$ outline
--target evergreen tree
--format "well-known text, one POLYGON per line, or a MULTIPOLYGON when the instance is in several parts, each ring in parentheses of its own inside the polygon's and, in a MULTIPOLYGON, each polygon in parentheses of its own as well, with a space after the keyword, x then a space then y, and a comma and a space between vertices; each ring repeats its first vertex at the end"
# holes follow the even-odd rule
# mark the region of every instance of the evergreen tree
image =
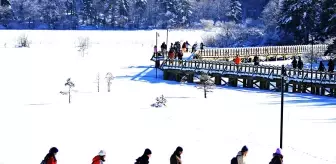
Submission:
POLYGON ((185 27, 189 26, 191 22, 191 18, 193 13, 191 4, 189 0, 181 0, 180 2, 180 6, 179 4, 177 5, 178 9, 177 13, 178 17, 179 25, 185 27))
POLYGON ((81 12, 81 14, 83 22, 82 24, 85 25, 93 25, 93 22, 95 10, 93 6, 93 0, 83 0, 83 6, 81 12))
POLYGON ((133 16, 134 14, 134 20, 137 28, 142 27, 143 27, 146 20, 145 16, 145 12, 147 9, 147 0, 136 0, 134 4, 134 11, 133 16))
POLYGON ((13 13, 11 9, 9 7, 5 6, 0 6, 0 25, 2 25, 6 28, 7 28, 10 21, 13 20, 13 13))
POLYGON ((59 24, 65 20, 61 19, 63 18, 66 12, 66 8, 65 4, 66 0, 58 0, 54 1, 46 0, 39 0, 38 5, 39 3, 40 12, 42 17, 42 21, 48 25, 49 27, 49 29, 56 29, 59 24))
POLYGON ((315 37, 319 35, 318 29, 318 25, 320 20, 319 18, 319 14, 321 11, 321 0, 284 0, 282 9, 281 10, 281 14, 280 19, 278 23, 281 30, 288 34, 292 35, 294 38, 294 43, 299 44, 308 44, 310 40, 309 36, 313 36, 315 37))
POLYGON ((320 29, 322 32, 322 36, 326 39, 334 37, 336 37, 336 0, 324 0, 322 6, 321 20, 320 29))
POLYGON ((242 13, 241 2, 240 4, 239 0, 231 0, 230 2, 230 6, 229 10, 227 14, 227 16, 230 21, 235 21, 233 22, 240 23, 242 20, 242 13))

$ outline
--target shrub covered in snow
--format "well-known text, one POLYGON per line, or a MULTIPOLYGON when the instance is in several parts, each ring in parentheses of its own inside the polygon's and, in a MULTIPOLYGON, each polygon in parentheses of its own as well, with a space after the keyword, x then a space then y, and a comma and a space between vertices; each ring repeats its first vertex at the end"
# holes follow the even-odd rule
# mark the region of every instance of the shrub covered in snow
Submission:
POLYGON ((88 37, 79 37, 78 40, 78 45, 75 47, 77 47, 79 52, 80 52, 83 57, 88 53, 87 51, 90 45, 90 41, 88 37))
POLYGON ((24 47, 28 47, 29 49, 31 41, 28 40, 28 36, 24 34, 23 34, 21 35, 17 38, 17 42, 16 47, 20 47, 18 48, 24 47))

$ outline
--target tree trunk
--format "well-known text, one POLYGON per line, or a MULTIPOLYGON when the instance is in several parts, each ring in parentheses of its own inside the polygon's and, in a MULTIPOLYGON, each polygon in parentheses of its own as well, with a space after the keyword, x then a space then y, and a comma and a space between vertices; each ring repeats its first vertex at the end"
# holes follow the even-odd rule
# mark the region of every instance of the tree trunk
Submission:
POLYGON ((69 105, 71 102, 71 97, 70 86, 69 88, 69 93, 68 91, 69 95, 69 105))
POLYGON ((204 88, 204 98, 207 98, 206 91, 206 86, 207 85, 203 84, 204 88))

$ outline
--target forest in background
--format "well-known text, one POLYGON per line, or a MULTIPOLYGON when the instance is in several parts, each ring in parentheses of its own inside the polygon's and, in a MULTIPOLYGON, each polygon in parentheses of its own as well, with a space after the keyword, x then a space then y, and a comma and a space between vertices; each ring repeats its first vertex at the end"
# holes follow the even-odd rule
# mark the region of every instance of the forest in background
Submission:
POLYGON ((323 42, 336 38, 336 0, 52 0, 1 0, 0 15, 0 29, 48 29, 69 30, 92 29, 108 30, 119 29, 125 30, 148 29, 203 29, 213 32, 203 38, 208 46, 227 47, 269 45, 306 44, 323 42))

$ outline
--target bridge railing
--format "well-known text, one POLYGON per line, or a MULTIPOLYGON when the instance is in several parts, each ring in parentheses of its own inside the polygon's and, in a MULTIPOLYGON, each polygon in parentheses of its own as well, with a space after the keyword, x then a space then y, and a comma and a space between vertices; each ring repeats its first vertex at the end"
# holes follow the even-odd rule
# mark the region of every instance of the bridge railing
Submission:
POLYGON ((232 58, 238 55, 241 57, 251 57, 256 55, 261 56, 274 56, 279 55, 298 54, 311 53, 312 48, 314 52, 325 52, 327 49, 327 45, 320 44, 318 45, 304 45, 282 46, 277 46, 255 47, 250 47, 228 48, 224 48, 208 49, 198 50, 197 53, 199 55, 203 58, 232 58))
MULTIPOLYGON (((257 66, 250 64, 241 64, 237 65, 231 62, 214 61, 196 60, 171 60, 167 59, 162 63, 161 68, 162 69, 179 70, 186 71, 201 72, 209 74, 236 75, 242 76, 261 77, 271 79, 281 79, 281 67, 277 66, 265 65, 261 65, 257 66)), ((290 68, 286 68, 286 73, 288 80, 291 80, 301 82, 310 82, 322 84, 336 84, 336 73, 324 72, 320 72, 316 70, 305 69, 301 70, 290 68)))

